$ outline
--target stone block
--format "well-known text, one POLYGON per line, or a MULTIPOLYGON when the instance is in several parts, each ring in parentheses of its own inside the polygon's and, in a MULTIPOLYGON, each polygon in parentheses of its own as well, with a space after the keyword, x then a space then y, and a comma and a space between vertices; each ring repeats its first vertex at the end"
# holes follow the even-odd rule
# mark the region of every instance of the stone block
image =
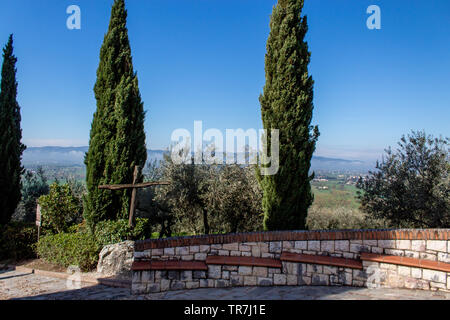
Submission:
POLYGON ((403 250, 393 249, 385 249, 385 254, 390 255, 400 256, 404 256, 404 252, 403 250))
POLYGON ((193 277, 193 271, 182 271, 181 274, 181 281, 192 281, 193 277))
POLYGON ((280 274, 281 272, 282 271, 278 268, 268 268, 268 273, 271 274, 280 274))
POLYGON ((406 250, 410 250, 411 248, 411 240, 396 240, 396 247, 397 249, 406 250))
POLYGON ((211 249, 210 245, 200 245, 199 252, 202 253, 209 253, 209 252, 211 249))
POLYGON ((433 261, 437 261, 437 256, 436 254, 424 253, 421 252, 420 255, 420 259, 424 259, 433 261))
POLYGON ((422 278, 422 269, 420 268, 411 268, 411 277, 418 279, 422 278))
POLYGON ((321 245, 320 241, 308 241, 308 249, 306 250, 311 251, 320 251, 321 249, 320 250, 321 245))
POLYGON ((175 248, 164 248, 164 255, 167 256, 171 256, 175 255, 175 248))
POLYGON ((178 271, 168 271, 168 279, 171 280, 180 280, 180 272, 178 271))
POLYGON ((293 241, 283 241, 282 243, 282 247, 283 251, 286 250, 294 249, 295 247, 295 242, 293 241))
POLYGON ((230 287, 230 281, 228 280, 221 279, 219 280, 215 280, 215 288, 223 288, 230 287))
POLYGON ((176 255, 188 255, 189 253, 189 247, 177 247, 176 250, 176 255))
POLYGON ((154 256, 160 256, 164 255, 164 249, 160 248, 158 249, 151 249, 151 255, 154 256))
POLYGON ((407 277, 411 276, 411 268, 406 266, 398 266, 398 267, 397 271, 399 275, 403 276, 407 276, 407 277))
POLYGON ((182 255, 181 258, 182 261, 190 261, 194 260, 194 255, 182 255))
POLYGON ((365 245, 373 247, 377 247, 378 245, 378 244, 377 240, 363 240, 363 245, 365 245))
POLYGON ((194 256, 194 260, 198 261, 202 261, 206 260, 207 256, 207 254, 205 253, 196 253, 194 256))
POLYGON ((438 255, 438 261, 444 262, 446 263, 450 263, 450 254, 441 252, 439 252, 438 255))
POLYGON ((206 271, 200 271, 196 270, 198 271, 193 271, 193 279, 205 279, 206 277, 206 271))
POLYGON ((337 274, 338 270, 338 268, 337 267, 329 266, 325 266, 324 264, 323 269, 323 273, 326 274, 330 275, 331 274, 337 274))
POLYGON ((307 272, 310 273, 323 273, 323 267, 322 265, 308 264, 307 265, 307 272))
POLYGON ((214 280, 212 279, 201 279, 200 282, 200 288, 214 288, 215 284, 214 280))
POLYGON ((257 277, 255 276, 244 276, 244 285, 247 286, 256 286, 257 284, 257 277))
POLYGON ((196 289, 200 287, 200 282, 198 281, 188 281, 190 282, 186 282, 186 289, 196 289))
POLYGON ((252 267, 246 266, 239 266, 238 273, 239 271, 239 275, 246 276, 252 275, 253 269, 252 271, 252 267))
POLYGON ((349 247, 349 241, 347 240, 338 240, 336 241, 335 242, 335 251, 337 251, 348 252, 350 248, 349 247))
POLYGON ((244 277, 239 275, 232 275, 231 274, 230 279, 231 286, 243 286, 244 284, 244 277))
POLYGON ((150 283, 152 284, 148 284, 147 288, 147 292, 150 293, 156 293, 161 292, 161 287, 160 283, 150 283))
MULTIPOLYGON (((268 253, 281 253, 281 247, 282 249, 281 242, 282 241, 274 241, 269 243, 269 249, 268 253)), ((262 253, 262 250, 261 251, 262 253)))
POLYGON ((150 271, 143 271, 142 273, 141 282, 146 283, 150 282, 154 282, 154 271, 148 270, 150 271))
POLYGON ((272 286, 273 284, 273 280, 272 278, 264 277, 259 277, 258 276, 257 281, 258 286, 272 286))
POLYGON ((287 276, 284 274, 274 274, 273 277, 274 285, 286 285, 287 281, 287 276))
POLYGON ((316 274, 312 275, 312 281, 311 283, 312 285, 325 286, 329 285, 329 278, 327 275, 321 274, 316 274))
POLYGON ((226 250, 218 250, 218 255, 221 256, 228 256, 230 255, 230 251, 226 250))
POLYGON ((253 274, 254 276, 263 277, 267 277, 268 273, 267 267, 253 267, 253 274))
POLYGON ((295 249, 306 250, 307 250, 308 241, 295 241, 295 249))
POLYGON ((333 253, 334 251, 334 241, 321 241, 320 247, 320 251, 324 252, 333 253))
POLYGON ((287 275, 287 285, 290 286, 294 286, 298 285, 299 280, 297 275, 287 275))
POLYGON ((424 240, 412 240, 411 243, 411 250, 419 252, 422 252, 426 250, 426 241, 424 240))
POLYGON ((418 259, 420 256, 419 252, 413 251, 411 251, 405 250, 404 253, 406 257, 414 258, 418 259))
POLYGON ((198 246, 191 246, 189 247, 189 251, 191 254, 195 253, 199 253, 200 251, 200 247, 198 246))
POLYGON ((350 244, 350 252, 355 253, 370 252, 370 247, 360 244, 352 244, 354 243, 350 244))
POLYGON ((176 280, 173 280, 170 285, 170 289, 173 290, 181 290, 185 289, 186 285, 185 286, 185 282, 180 281, 176 280))
POLYGON ((226 250, 235 251, 239 251, 239 243, 229 243, 227 244, 223 244, 223 249, 226 250))
POLYGON ((251 250, 251 246, 246 245, 242 244, 240 244, 239 247, 239 251, 244 252, 250 252, 251 250))
POLYGON ((259 246, 252 246, 251 251, 253 257, 261 257, 261 250, 259 246))
POLYGON ((384 249, 379 247, 372 247, 371 250, 372 253, 381 254, 383 254, 384 249))
POLYGON ((426 249, 429 250, 444 252, 447 252, 447 241, 445 240, 427 240, 426 245, 426 249))
POLYGON ((446 272, 439 271, 427 269, 423 269, 423 274, 422 276, 424 280, 432 281, 435 282, 444 283, 445 285, 447 276, 446 272))
POLYGON ((395 249, 396 244, 395 241, 396 240, 378 240, 378 247, 380 247, 386 249, 395 249))
POLYGON ((214 279, 218 279, 221 278, 221 266, 219 265, 208 265, 208 278, 214 279))
POLYGON ((167 279, 161 279, 160 286, 161 291, 166 292, 164 291, 169 291, 170 287, 171 280, 167 279))

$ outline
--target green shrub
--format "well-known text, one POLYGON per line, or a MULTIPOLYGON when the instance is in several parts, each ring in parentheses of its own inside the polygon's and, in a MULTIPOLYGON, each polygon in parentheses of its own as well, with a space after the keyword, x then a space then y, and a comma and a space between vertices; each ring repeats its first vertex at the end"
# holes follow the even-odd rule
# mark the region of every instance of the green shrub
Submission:
POLYGON ((309 211, 306 221, 306 224, 309 230, 332 230, 355 229, 370 229, 383 228, 387 227, 386 221, 375 219, 362 212, 357 209, 347 208, 346 207, 330 208, 312 206, 309 211))
POLYGON ((41 205, 42 221, 42 228, 46 231, 56 233, 67 232, 68 228, 76 222, 81 216, 81 205, 79 200, 74 196, 70 187, 68 184, 61 185, 57 183, 53 183, 50 187, 50 191, 48 195, 41 196, 39 199, 39 204, 41 205))
POLYGON ((7 225, 0 226, 0 260, 10 259, 18 261, 36 257, 35 250, 35 245, 37 241, 37 228, 32 224, 17 222, 12 222, 7 225))
POLYGON ((98 244, 102 247, 110 244, 122 242, 128 240, 143 240, 151 237, 152 235, 150 227, 149 220, 144 218, 137 218, 136 221, 134 230, 130 229, 128 220, 125 219, 101 221, 96 225, 95 230, 95 238, 98 244))
POLYGON ((89 233, 78 232, 80 233, 61 233, 54 235, 48 235, 41 238, 37 245, 37 252, 39 257, 51 263, 53 263, 63 267, 67 267, 72 265, 76 265, 83 271, 91 271, 96 267, 98 260, 98 254, 101 248, 89 233))

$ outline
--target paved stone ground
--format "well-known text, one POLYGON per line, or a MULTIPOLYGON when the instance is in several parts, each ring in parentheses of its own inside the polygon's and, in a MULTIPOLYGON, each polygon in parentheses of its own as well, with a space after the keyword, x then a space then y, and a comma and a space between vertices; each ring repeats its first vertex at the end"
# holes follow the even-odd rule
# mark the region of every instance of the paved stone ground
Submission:
POLYGON ((450 293, 436 292, 431 292, 416 290, 386 289, 374 289, 343 287, 251 287, 216 289, 203 289, 167 292, 142 296, 132 296, 129 289, 105 287, 100 285, 84 284, 75 288, 69 286, 66 280, 45 277, 33 274, 16 271, 8 271, 2 270, 0 274, 0 300, 15 299, 52 300, 284 300, 377 300, 381 299, 388 300, 413 300, 417 299, 424 300, 450 300, 450 293))

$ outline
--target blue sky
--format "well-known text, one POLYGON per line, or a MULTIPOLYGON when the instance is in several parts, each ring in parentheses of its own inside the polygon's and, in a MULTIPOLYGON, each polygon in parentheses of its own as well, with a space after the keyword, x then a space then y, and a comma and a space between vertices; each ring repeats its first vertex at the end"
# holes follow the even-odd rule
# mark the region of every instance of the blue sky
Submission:
MULTIPOLYGON (((319 125, 321 134, 315 155, 367 160, 379 158, 384 148, 397 142, 403 133, 423 129, 431 134, 449 136, 450 100, 450 2, 446 0, 305 0, 304 14, 308 16, 310 30, 307 37, 312 55, 310 71, 315 80, 314 123, 319 125), (382 30, 368 30, 366 8, 373 3, 381 8, 382 30)), ((140 89, 147 113, 146 126, 148 146, 153 149, 167 148, 172 131, 179 127, 193 131, 194 120, 202 120, 204 128, 233 129, 261 128, 259 97, 265 82, 264 59, 270 16, 275 0, 127 0, 128 24, 135 69, 138 73, 140 89)), ((101 45, 108 25, 112 0, 16 0, 2 2, 0 13, 0 42, 4 45, 10 32, 15 34, 15 53, 18 58, 19 103, 22 109, 22 125, 24 142, 29 146, 59 145, 64 146, 88 145, 90 126, 96 106, 93 90, 101 45), (66 8, 73 4, 80 6, 82 15, 82 30, 68 30, 66 8)))

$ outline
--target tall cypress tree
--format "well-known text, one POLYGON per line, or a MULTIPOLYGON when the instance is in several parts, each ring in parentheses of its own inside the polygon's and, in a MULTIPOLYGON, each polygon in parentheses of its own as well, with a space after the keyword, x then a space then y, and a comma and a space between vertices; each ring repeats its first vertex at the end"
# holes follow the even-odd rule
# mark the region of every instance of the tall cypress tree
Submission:
POLYGON ((21 164, 21 160, 22 154, 26 147, 21 143, 22 133, 20 126, 21 118, 20 107, 17 101, 17 96, 16 65, 17 59, 13 54, 13 36, 10 35, 8 42, 3 51, 3 62, 1 74, 0 97, 0 196, 0 224, 5 224, 9 222, 21 198, 21 175, 24 170, 21 164))
POLYGON ((270 25, 271 29, 267 44, 266 63, 266 82, 263 93, 260 98, 263 124, 268 134, 267 144, 270 151, 270 129, 279 129, 280 148, 279 153, 279 172, 275 175, 260 177, 260 183, 263 190, 264 228, 268 230, 286 230, 305 229, 305 222, 308 209, 314 200, 310 184, 313 177, 309 175, 310 165, 311 160, 319 134, 318 126, 310 126, 313 114, 313 80, 308 71, 310 56, 307 43, 304 38, 308 28, 306 16, 301 17, 304 0, 279 0, 272 13, 270 25))
POLYGON ((128 213, 131 195, 130 190, 118 191, 107 191, 98 189, 98 185, 107 184, 132 183, 133 179, 134 165, 144 166, 147 156, 144 127, 144 120, 145 116, 138 86, 137 76, 133 69, 131 51, 126 24, 127 18, 127 13, 124 0, 115 0, 113 4, 109 28, 100 51, 100 61, 97 73, 97 79, 94 89, 97 105, 91 128, 89 149, 85 158, 85 163, 87 167, 87 182, 88 194, 85 199, 85 208, 84 213, 86 221, 92 229, 99 220, 113 220, 119 218, 126 218, 128 213))

